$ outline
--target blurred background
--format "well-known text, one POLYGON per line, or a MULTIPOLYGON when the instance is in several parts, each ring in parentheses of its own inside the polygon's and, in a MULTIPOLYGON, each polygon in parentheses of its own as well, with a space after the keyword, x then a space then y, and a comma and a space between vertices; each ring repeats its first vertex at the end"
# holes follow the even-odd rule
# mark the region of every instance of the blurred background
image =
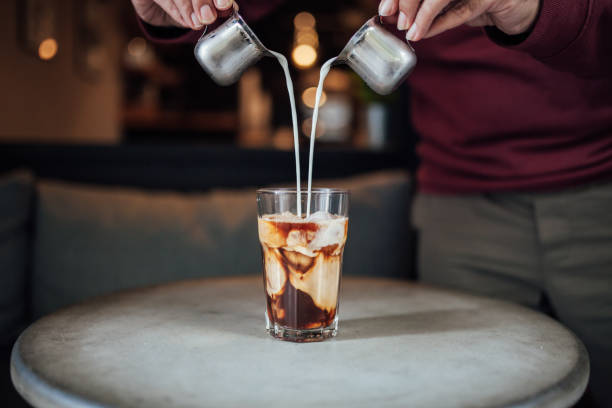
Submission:
MULTIPOLYGON (((114 145, 121 144, 182 143, 194 145, 223 145, 247 148, 292 149, 291 117, 286 87, 281 68, 275 60, 266 58, 248 71, 236 85, 220 88, 208 78, 193 57, 193 44, 156 45, 147 40, 141 31, 129 1, 93 0, 71 1, 47 0, 2 1, 0 9, 3 44, 0 76, 2 85, 0 139, 3 143, 94 144, 114 145)), ((265 45, 286 55, 290 60, 300 118, 301 143, 307 143, 318 75, 322 62, 336 55, 356 30, 377 11, 375 1, 333 1, 286 2, 270 14, 249 23, 265 45)), ((369 150, 410 150, 408 103, 405 88, 387 97, 376 96, 351 70, 341 67, 332 70, 327 79, 318 128, 319 148, 327 147, 369 150)))
MULTIPOLYGON (((0 54, 0 366, 0 399, 7 406, 28 406, 16 393, 9 378, 10 351, 19 333, 32 321, 63 306, 115 290, 196 277, 260 273, 254 193, 256 186, 295 182, 291 113, 283 71, 276 60, 264 58, 234 85, 220 88, 205 74, 193 56, 194 44, 159 45, 146 40, 129 0, 8 0, 0 2, 0 54), (242 257, 236 257, 235 242, 243 242, 242 257)), ((340 65, 328 75, 319 116, 314 171, 315 184, 351 188, 351 223, 345 259, 346 272, 359 275, 373 274, 406 278, 412 277, 412 241, 409 232, 410 174, 416 166, 414 155, 415 136, 410 125, 409 87, 405 86, 385 98, 375 94, 350 70, 340 65), (386 256, 372 257, 374 250, 386 256)), ((266 46, 289 57, 298 108, 303 175, 307 174, 307 148, 320 65, 340 52, 353 33, 376 12, 376 1, 310 1, 287 1, 260 19, 247 22, 266 46)))

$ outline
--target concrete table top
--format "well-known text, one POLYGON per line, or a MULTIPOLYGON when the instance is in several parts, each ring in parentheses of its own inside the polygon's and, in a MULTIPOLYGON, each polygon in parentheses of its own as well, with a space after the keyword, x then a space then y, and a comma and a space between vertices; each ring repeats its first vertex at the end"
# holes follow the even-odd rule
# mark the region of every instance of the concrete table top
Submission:
POLYGON ((583 393, 588 379, 589 361, 583 345, 573 334, 552 319, 516 305, 396 280, 344 278, 341 292, 339 337, 320 343, 290 343, 272 339, 264 330, 264 295, 261 277, 190 281, 115 294, 64 309, 34 323, 21 336, 12 350, 11 373, 16 388, 34 407, 233 407, 306 406, 361 407, 384 406, 437 407, 564 407, 572 405, 583 393))

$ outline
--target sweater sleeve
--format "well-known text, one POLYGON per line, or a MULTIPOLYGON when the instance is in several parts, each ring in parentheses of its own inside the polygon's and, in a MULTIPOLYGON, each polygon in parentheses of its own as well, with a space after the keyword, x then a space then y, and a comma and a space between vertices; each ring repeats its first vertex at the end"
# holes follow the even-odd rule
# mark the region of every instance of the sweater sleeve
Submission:
MULTIPOLYGON (((138 19, 139 24, 143 32, 148 39, 154 42, 162 44, 189 43, 195 43, 203 33, 206 28, 207 31, 214 30, 220 23, 216 22, 212 25, 200 30, 194 30, 175 27, 156 27, 146 23, 139 18, 138 19)), ((282 0, 245 0, 239 2, 240 8, 240 14, 244 17, 246 21, 255 21, 263 17, 272 11, 284 1, 282 0)))
POLYGON ((506 47, 527 53, 555 69, 570 72, 582 77, 612 77, 612 0, 541 0, 540 10, 535 24, 529 34, 523 38, 515 36, 506 35, 496 28, 489 27, 485 30, 488 36, 495 42, 506 47))

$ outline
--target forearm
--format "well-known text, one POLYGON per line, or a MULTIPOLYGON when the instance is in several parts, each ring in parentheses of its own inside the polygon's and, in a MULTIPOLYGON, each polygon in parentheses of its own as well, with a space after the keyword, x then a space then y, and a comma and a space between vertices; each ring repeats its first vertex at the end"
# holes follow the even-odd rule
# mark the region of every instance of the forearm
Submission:
POLYGON ((612 76, 612 0, 541 0, 540 12, 530 33, 521 41, 517 44, 512 44, 516 37, 507 36, 498 30, 490 27, 486 29, 487 33, 492 40, 503 46, 525 52, 555 69, 574 73, 579 76, 586 77, 593 77, 612 76))

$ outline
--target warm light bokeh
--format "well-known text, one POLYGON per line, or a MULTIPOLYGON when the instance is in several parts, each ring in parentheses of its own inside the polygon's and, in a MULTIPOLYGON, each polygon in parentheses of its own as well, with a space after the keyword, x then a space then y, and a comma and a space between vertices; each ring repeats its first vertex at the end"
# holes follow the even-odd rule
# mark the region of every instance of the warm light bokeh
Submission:
MULTIPOLYGON (((302 100, 305 105, 310 108, 313 109, 315 105, 316 101, 316 93, 317 87, 308 87, 302 94, 302 100)), ((327 99, 327 95, 323 90, 319 103, 319 107, 323 106, 327 99)))
POLYGON ((302 44, 294 47, 292 54, 292 58, 295 64, 300 68, 307 68, 312 66, 316 62, 317 58, 317 52, 313 46, 306 44, 302 44))
MULTIPOLYGON (((312 118, 306 118, 302 123, 302 131, 305 136, 309 138, 310 138, 311 134, 312 126, 312 118)), ((315 139, 321 137, 325 132, 325 124, 323 120, 318 120, 317 123, 315 135, 315 139)))
POLYGON ((303 30, 296 32, 295 37, 295 44, 303 44, 310 45, 314 47, 318 47, 318 36, 315 30, 310 29, 308 30, 303 30))
POLYGON ((295 30, 294 31, 294 47, 292 53, 292 58, 295 66, 301 69, 310 68, 316 62, 318 55, 318 48, 319 42, 318 35, 315 28, 316 21, 313 15, 307 12, 300 12, 295 16, 294 21, 295 30))
POLYGON ((135 37, 130 40, 127 47, 129 54, 135 57, 140 57, 144 55, 147 49, 147 44, 145 39, 141 37, 135 37))
POLYGON ((313 15, 311 13, 307 12, 300 12, 295 16, 294 21, 294 25, 297 30, 299 30, 309 28, 314 28, 315 24, 315 19, 313 15))
POLYGON ((53 58, 57 53, 58 49, 58 45, 57 41, 53 38, 45 38, 40 44, 38 50, 38 54, 41 60, 49 60, 53 58))

